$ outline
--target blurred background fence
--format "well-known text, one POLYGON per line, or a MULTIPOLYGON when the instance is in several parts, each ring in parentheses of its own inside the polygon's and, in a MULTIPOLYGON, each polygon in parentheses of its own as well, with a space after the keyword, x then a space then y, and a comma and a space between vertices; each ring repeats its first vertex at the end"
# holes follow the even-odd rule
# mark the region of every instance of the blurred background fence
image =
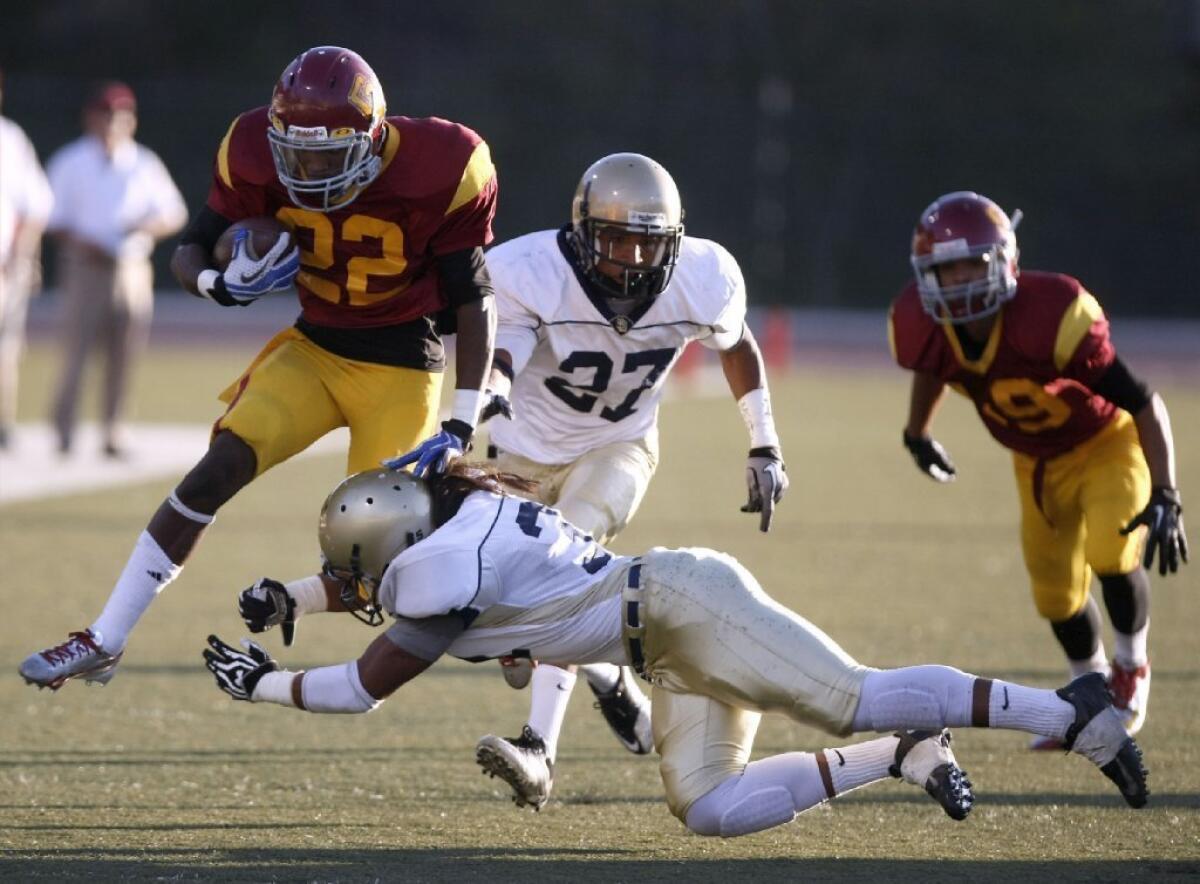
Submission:
MULTIPOLYGON (((313 44, 337 43, 357 50, 377 69, 393 114, 445 116, 476 128, 491 144, 502 184, 496 236, 501 239, 564 222, 575 183, 588 163, 611 150, 637 150, 663 161, 681 184, 690 232, 724 242, 741 259, 757 304, 881 310, 907 276, 908 233, 919 210, 941 191, 975 188, 1027 216, 1021 230, 1024 264, 1078 275, 1114 314, 1200 315, 1200 8, 1196 0, 1078 0, 993 3, 745 0, 580 3, 562 2, 309 2, 42 1, 5 4, 0 34, 0 63, 6 74, 4 113, 23 125, 43 156, 78 134, 80 106, 90 83, 99 78, 124 78, 140 96, 140 139, 162 155, 194 209, 204 198, 214 149, 235 113, 266 102, 275 78, 292 55, 313 44)), ((169 286, 166 245, 158 253, 159 284, 169 286)))

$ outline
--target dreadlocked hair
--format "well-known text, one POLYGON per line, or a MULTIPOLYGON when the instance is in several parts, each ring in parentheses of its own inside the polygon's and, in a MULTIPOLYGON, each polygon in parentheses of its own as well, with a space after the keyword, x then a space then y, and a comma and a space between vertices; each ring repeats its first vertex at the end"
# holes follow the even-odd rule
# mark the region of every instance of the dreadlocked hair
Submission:
POLYGON ((428 484, 432 505, 431 513, 434 526, 439 527, 455 515, 467 496, 476 491, 485 491, 502 495, 515 494, 519 496, 529 496, 535 493, 539 483, 513 473, 504 472, 483 464, 471 463, 459 459, 452 462, 444 472, 429 477, 428 484))

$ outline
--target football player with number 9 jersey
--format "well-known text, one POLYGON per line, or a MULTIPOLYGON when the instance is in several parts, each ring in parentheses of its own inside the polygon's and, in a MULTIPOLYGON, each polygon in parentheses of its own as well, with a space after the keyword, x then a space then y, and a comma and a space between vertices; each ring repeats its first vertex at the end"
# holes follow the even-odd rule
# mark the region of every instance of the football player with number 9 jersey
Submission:
MULTIPOLYGON (((539 499, 602 543, 613 539, 636 513, 658 462, 657 414, 666 379, 687 345, 693 341, 718 352, 731 390, 746 421, 752 443, 745 469, 749 497, 743 511, 757 513, 764 533, 788 484, 759 348, 745 321, 746 296, 742 273, 735 259, 719 243, 684 235, 682 202, 673 179, 658 162, 636 153, 619 153, 602 158, 586 170, 575 193, 570 225, 526 235, 492 248, 486 256, 497 299, 499 330, 484 416, 511 412, 511 418, 489 424, 498 467, 540 482, 539 499)), ((562 668, 545 665, 534 668, 529 728, 517 741, 488 736, 480 743, 481 763, 490 756, 521 802, 538 807, 548 798, 557 740, 575 676, 562 668)), ((651 751, 648 705, 628 672, 608 664, 583 667, 602 712, 627 750, 639 753, 651 751)), ((532 663, 528 656, 504 662, 511 684, 527 680, 532 663)))
POLYGON ((426 444, 446 457, 466 449, 477 420, 494 336, 493 301, 482 248, 491 241, 497 183, 487 144, 469 128, 444 120, 388 116, 382 88, 370 65, 349 49, 322 45, 299 54, 280 74, 269 105, 242 113, 230 124, 217 150, 207 203, 193 219, 171 261, 176 277, 189 292, 228 307, 243 307, 272 293, 298 291, 301 313, 294 326, 279 332, 221 397, 229 407, 215 423, 209 451, 157 511, 139 540, 98 621, 66 642, 29 656, 19 670, 28 682, 55 689, 71 678, 107 683, 134 626, 160 590, 174 579, 218 509, 256 476, 292 456, 338 426, 350 427, 347 472, 362 471, 434 434, 445 357, 439 331, 457 328, 457 390, 450 420, 426 444), (229 265, 214 267, 213 248, 233 222, 267 215, 287 228, 261 256, 248 247, 245 229, 236 231, 229 265))
MULTIPOLYGON (((1149 616, 1149 569, 1157 549, 1160 575, 1188 560, 1169 418, 1161 398, 1133 375, 1117 355, 1110 338, 1108 321, 1096 299, 1074 277, 1019 269, 1015 230, 1019 213, 1011 219, 993 201, 969 191, 941 196, 921 214, 913 235, 911 261, 915 276, 891 306, 889 333, 896 362, 914 372, 904 443, 922 471, 939 482, 952 481, 956 471, 947 453, 929 434, 929 426, 947 385, 970 399, 993 437, 1012 452, 1020 500, 1022 547, 1037 610, 1049 622, 1069 661, 1071 673, 1104 672, 1132 735, 1145 721, 1151 679, 1147 643, 1149 616), (1102 645, 1100 612, 1088 589, 1095 571, 1115 632, 1116 651, 1110 666, 1102 645)), ((1034 748, 1050 748, 1055 744, 1042 740, 1034 748)))

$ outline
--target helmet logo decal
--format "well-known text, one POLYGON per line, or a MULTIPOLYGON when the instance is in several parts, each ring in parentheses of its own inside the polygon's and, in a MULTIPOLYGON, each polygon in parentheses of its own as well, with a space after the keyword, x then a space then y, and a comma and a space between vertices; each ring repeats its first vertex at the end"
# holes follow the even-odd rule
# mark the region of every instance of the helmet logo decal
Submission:
POLYGON ((659 212, 649 212, 630 209, 628 212, 628 223, 631 225, 643 226, 655 230, 664 230, 667 226, 667 217, 665 213, 659 212))
POLYGON ((307 140, 326 140, 328 137, 328 132, 325 126, 307 127, 292 125, 287 128, 287 135, 292 138, 307 140))
POLYGON ((931 253, 934 258, 943 260, 961 256, 962 257, 967 257, 969 253, 969 246, 966 240, 962 238, 944 242, 934 242, 932 245, 931 253))
POLYGON ((371 117, 374 110, 373 91, 367 77, 361 73, 357 73, 354 78, 346 100, 366 117, 371 117))

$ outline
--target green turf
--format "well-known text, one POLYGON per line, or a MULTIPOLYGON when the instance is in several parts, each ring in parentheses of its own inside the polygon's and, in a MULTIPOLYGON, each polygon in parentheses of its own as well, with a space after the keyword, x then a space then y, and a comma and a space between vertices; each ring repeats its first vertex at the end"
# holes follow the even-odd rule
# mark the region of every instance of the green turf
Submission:
MULTIPOLYGON (((235 593, 263 573, 290 579, 316 566, 316 508, 342 468, 339 457, 283 465, 254 484, 223 511, 193 561, 138 627, 116 680, 103 690, 72 683, 55 695, 25 687, 14 671, 24 654, 92 621, 144 520, 174 483, 165 480, 112 492, 0 508, 0 556, 6 612, 0 631, 0 880, 513 880, 632 881, 710 879, 968 880, 975 879, 1181 880, 1200 875, 1200 640, 1200 562, 1172 580, 1154 580, 1154 706, 1142 738, 1154 790, 1148 809, 1131 812, 1100 773, 1079 757, 1027 753, 1019 733, 960 731, 954 746, 977 786, 977 809, 965 823, 950 822, 922 793, 897 783, 879 783, 767 833, 726 841, 690 836, 666 810, 654 760, 631 757, 609 735, 583 687, 575 693, 563 736, 554 799, 540 815, 514 809, 496 782, 478 775, 472 746, 483 732, 516 733, 529 696, 506 688, 496 666, 442 662, 368 717, 318 716, 233 702, 215 689, 199 658, 205 634, 240 637, 235 593)), ((1046 686, 1060 684, 1064 667, 1048 629, 1034 614, 1020 561, 1010 464, 964 403, 953 400, 939 417, 938 431, 961 468, 956 485, 939 487, 918 474, 898 443, 907 387, 902 374, 808 370, 775 384, 775 401, 793 483, 770 537, 757 534, 752 517, 740 514, 745 430, 728 398, 673 401, 663 408, 663 464, 641 512, 616 546, 625 553, 656 545, 714 545, 741 557, 774 596, 822 626, 863 662, 880 665, 935 661, 1046 686)), ((143 418, 211 420, 215 389, 236 374, 248 353, 154 350, 141 381, 143 418)), ((370 631, 347 617, 304 620, 285 662, 300 667, 350 659, 370 640, 370 631)), ((1200 481, 1200 391, 1168 386, 1185 490, 1200 481)), ((755 756, 836 744, 833 739, 783 719, 765 720, 755 756)), ((27 408, 36 413, 50 360, 37 350, 27 373, 27 408)))

